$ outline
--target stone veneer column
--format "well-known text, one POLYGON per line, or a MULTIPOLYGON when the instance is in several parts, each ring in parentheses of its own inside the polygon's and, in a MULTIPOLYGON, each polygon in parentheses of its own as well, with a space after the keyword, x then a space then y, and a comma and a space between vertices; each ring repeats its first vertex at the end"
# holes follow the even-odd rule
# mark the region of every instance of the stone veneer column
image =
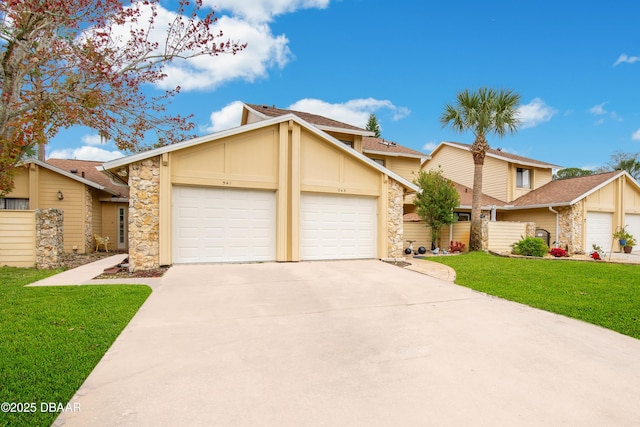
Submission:
POLYGON ((583 237, 583 230, 585 223, 583 213, 583 207, 584 201, 582 200, 571 206, 567 207, 559 207, 555 209, 559 212, 559 235, 557 239, 561 248, 566 248, 569 253, 574 254, 583 254, 584 252, 582 245, 583 237))
POLYGON ((144 160, 130 165, 129 170, 130 201, 129 208, 129 271, 147 270, 159 267, 159 213, 160 209, 159 196, 160 172, 160 156, 144 160))
POLYGON ((63 210, 51 208, 49 209, 37 209, 35 212, 36 234, 36 267, 40 269, 56 268, 61 266, 64 242, 63 237, 63 210))
POLYGON ((397 182, 389 178, 388 205, 388 224, 387 228, 388 232, 388 251, 387 256, 393 258, 403 258, 403 212, 404 188, 397 182))
POLYGON ((85 241, 85 252, 91 252, 94 247, 93 244, 93 196, 90 187, 85 185, 84 198, 85 196, 85 221, 84 225, 85 241))

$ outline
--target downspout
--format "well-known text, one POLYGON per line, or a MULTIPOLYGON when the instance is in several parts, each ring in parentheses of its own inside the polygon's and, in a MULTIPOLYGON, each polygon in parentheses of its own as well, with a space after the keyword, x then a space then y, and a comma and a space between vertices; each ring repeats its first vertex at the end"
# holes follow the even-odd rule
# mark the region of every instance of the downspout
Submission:
POLYGON ((559 246, 559 212, 555 210, 550 206, 548 208, 551 212, 556 214, 556 232, 555 247, 558 248, 559 246))

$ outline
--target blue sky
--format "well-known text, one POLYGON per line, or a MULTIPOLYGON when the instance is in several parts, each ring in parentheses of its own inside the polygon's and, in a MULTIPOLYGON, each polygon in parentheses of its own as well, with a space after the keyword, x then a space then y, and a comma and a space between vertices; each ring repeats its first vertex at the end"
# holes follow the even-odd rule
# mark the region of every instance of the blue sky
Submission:
MULTIPOLYGON (((472 143, 472 133, 458 134, 438 123, 444 104, 454 101, 458 91, 486 86, 511 89, 522 95, 522 124, 517 134, 501 138, 491 135, 488 139, 492 147, 566 167, 594 168, 607 163, 614 151, 640 152, 640 1, 628 0, 614 2, 576 1, 476 1, 464 0, 435 2, 356 0, 205 0, 205 4, 216 4, 222 30, 232 39, 249 42, 248 48, 236 57, 222 57, 175 65, 163 85, 180 84, 184 91, 172 102, 172 112, 195 115, 199 135, 239 125, 239 102, 255 103, 312 112, 363 127, 370 112, 377 114, 384 138, 427 153, 443 140, 472 143)), ((107 160, 121 155, 112 143, 101 145, 95 132, 83 127, 62 132, 48 145, 48 156, 84 159, 107 160)))

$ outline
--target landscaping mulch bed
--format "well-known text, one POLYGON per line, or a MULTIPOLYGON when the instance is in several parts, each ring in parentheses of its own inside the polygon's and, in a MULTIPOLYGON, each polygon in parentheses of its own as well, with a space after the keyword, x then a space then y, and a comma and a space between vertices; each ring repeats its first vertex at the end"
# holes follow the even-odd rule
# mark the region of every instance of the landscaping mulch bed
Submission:
POLYGON ((123 265, 116 265, 106 270, 94 279, 108 279, 131 278, 151 278, 162 277, 169 267, 162 267, 157 269, 138 271, 134 273, 130 273, 124 264, 127 259, 127 252, 117 252, 112 251, 108 252, 93 252, 84 254, 70 253, 63 254, 62 261, 63 268, 68 269, 72 269, 113 255, 122 254, 122 261, 123 265))

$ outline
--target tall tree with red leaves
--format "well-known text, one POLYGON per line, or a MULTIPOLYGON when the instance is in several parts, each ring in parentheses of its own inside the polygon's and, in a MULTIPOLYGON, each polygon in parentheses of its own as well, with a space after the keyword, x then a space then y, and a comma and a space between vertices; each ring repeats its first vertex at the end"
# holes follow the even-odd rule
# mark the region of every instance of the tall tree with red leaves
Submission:
POLYGON ((155 132, 154 145, 166 145, 188 137, 194 126, 189 117, 167 115, 166 109, 172 97, 180 91, 179 86, 158 96, 147 96, 143 90, 143 85, 156 83, 167 77, 164 68, 168 63, 205 55, 214 57, 223 54, 237 54, 247 45, 225 39, 223 33, 215 28, 216 18, 213 11, 203 11, 202 1, 180 0, 161 38, 157 36, 159 0, 144 0, 129 2, 113 0, 4 0, 0 4, 0 194, 5 194, 13 188, 13 172, 17 164, 39 144, 45 144, 61 129, 76 125, 83 125, 97 130, 100 135, 114 140, 119 149, 130 152, 145 149, 144 136, 150 131, 155 132))

